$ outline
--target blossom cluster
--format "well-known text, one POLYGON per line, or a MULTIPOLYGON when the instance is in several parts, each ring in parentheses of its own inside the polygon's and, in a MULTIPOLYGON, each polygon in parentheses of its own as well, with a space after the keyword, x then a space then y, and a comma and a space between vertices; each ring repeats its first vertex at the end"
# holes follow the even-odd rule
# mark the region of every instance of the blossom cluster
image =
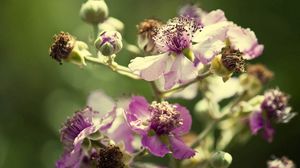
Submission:
MULTIPOLYGON (((154 94, 152 98, 147 100, 143 95, 134 95, 126 97, 112 98, 100 90, 92 92, 87 100, 86 107, 78 111, 64 123, 60 131, 63 147, 63 153, 56 163, 56 168, 76 168, 87 167, 112 168, 135 167, 164 167, 154 163, 149 163, 145 157, 150 155, 163 158, 167 155, 171 158, 168 167, 205 167, 209 165, 215 168, 228 168, 232 161, 232 156, 223 150, 241 134, 260 134, 269 142, 273 141, 275 131, 273 124, 287 123, 296 115, 288 103, 289 97, 277 88, 267 90, 262 94, 264 87, 273 77, 273 72, 261 64, 249 64, 248 62, 262 55, 264 46, 258 42, 256 35, 251 29, 242 27, 230 21, 220 9, 207 12, 195 5, 188 4, 182 7, 175 16, 167 21, 158 20, 152 18, 146 19, 137 25, 137 45, 124 42, 123 35, 124 24, 119 20, 109 16, 109 9, 104 0, 89 0, 81 6, 80 15, 83 20, 94 27, 94 45, 89 46, 68 33, 62 32, 54 36, 54 42, 50 48, 50 56, 61 64, 65 62, 71 62, 83 68, 90 62, 106 66, 120 75, 124 75, 135 80, 143 80, 150 83, 154 94), (138 56, 131 60, 128 66, 119 65, 115 60, 122 48, 138 56), (178 99, 199 99, 193 110, 180 104, 172 102, 178 99), (208 124, 202 132, 196 130, 191 131, 192 125, 197 119, 203 125, 208 124), (221 136, 217 137, 214 131, 219 131, 221 136)), ((278 161, 267 162, 270 168, 289 168, 290 162, 283 158, 282 163, 278 161)))

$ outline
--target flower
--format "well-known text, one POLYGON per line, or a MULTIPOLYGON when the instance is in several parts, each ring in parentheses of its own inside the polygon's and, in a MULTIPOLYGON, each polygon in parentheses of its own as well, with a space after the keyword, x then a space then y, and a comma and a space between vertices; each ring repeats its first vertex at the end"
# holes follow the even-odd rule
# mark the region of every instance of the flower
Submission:
POLYGON ((49 50, 49 54, 50 56, 61 64, 62 64, 63 59, 65 61, 71 62, 80 66, 86 65, 84 56, 89 56, 92 54, 88 51, 88 47, 86 43, 79 41, 76 40, 73 36, 68 33, 64 32, 63 32, 58 33, 60 34, 54 35, 53 39, 54 41, 49 50))
POLYGON ((139 145, 135 145, 134 141, 135 137, 133 132, 125 121, 124 114, 123 116, 124 110, 124 109, 128 107, 129 101, 130 100, 124 99, 120 99, 116 102, 110 97, 106 95, 103 91, 98 90, 93 92, 89 95, 87 102, 87 105, 91 107, 99 112, 100 116, 105 116, 106 112, 116 107, 114 121, 113 120, 112 124, 105 128, 101 129, 102 134, 104 134, 113 140, 117 143, 124 143, 126 151, 132 153, 137 149, 139 145))
POLYGON ((131 129, 137 133, 142 136, 142 145, 152 153, 153 155, 161 157, 168 153, 172 153, 176 159, 184 159, 189 158, 195 155, 195 151, 184 144, 184 143, 180 138, 181 135, 188 133, 191 127, 192 120, 188 110, 185 108, 177 104, 173 105, 165 101, 159 103, 154 101, 150 105, 144 97, 136 96, 131 99, 128 110, 127 109, 125 113, 126 119, 131 129))
POLYGON ((274 158, 274 159, 267 162, 268 168, 296 168, 296 167, 292 160, 291 160, 286 157, 281 157, 283 158, 274 158))
POLYGON ((155 45, 158 50, 160 54, 151 56, 142 57, 138 57, 130 61, 129 67, 134 73, 141 76, 145 80, 150 81, 154 81, 162 77, 164 78, 165 82, 164 89, 169 89, 173 87, 176 83, 184 83, 197 77, 197 69, 193 62, 193 53, 190 49, 192 46, 192 40, 195 32, 200 31, 200 27, 195 24, 194 20, 184 17, 175 17, 167 22, 167 24, 163 25, 158 28, 156 33, 153 38, 155 45))
POLYGON ((112 141, 106 137, 102 137, 101 139, 93 140, 91 139, 87 140, 89 146, 86 146, 69 153, 65 153, 62 157, 61 159, 56 162, 56 168, 85 168, 95 167, 118 168, 124 168, 124 167, 129 165, 131 161, 131 156, 126 152, 122 146, 117 145, 112 141), (93 145, 93 144, 97 144, 98 145, 93 145))
POLYGON ((250 127, 253 134, 257 134, 260 130, 263 130, 263 137, 270 142, 272 141, 273 137, 275 131, 272 126, 272 122, 281 123, 286 123, 290 121, 296 114, 291 112, 291 107, 288 106, 288 98, 284 93, 277 89, 273 89, 266 92, 265 92, 263 101, 262 102, 259 109, 253 112, 250 117, 249 120, 250 127))
POLYGON ((57 167, 64 168, 74 166, 72 167, 80 166, 79 160, 83 158, 83 150, 82 146, 85 139, 93 135, 97 135, 102 136, 99 131, 100 130, 105 128, 112 124, 114 120, 113 114, 116 110, 114 109, 102 118, 100 117, 98 112, 94 111, 90 106, 76 112, 73 116, 66 121, 60 132, 61 134, 61 141, 64 146, 64 152, 61 158, 57 162, 57 167))
POLYGON ((94 46, 105 56, 109 56, 117 53, 121 50, 123 46, 122 41, 122 37, 120 33, 116 31, 103 31, 95 41, 94 46))

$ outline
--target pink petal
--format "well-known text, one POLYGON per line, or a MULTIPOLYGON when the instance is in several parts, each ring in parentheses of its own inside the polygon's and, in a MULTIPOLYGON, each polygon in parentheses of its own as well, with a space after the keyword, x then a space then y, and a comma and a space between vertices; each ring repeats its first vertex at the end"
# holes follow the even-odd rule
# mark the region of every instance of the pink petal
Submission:
POLYGON ((183 141, 176 137, 170 137, 170 140, 172 151, 174 158, 182 160, 180 159, 187 159, 193 157, 195 155, 195 151, 191 148, 186 145, 183 141))
POLYGON ((167 90, 172 88, 175 84, 182 84, 187 82, 196 78, 198 74, 197 71, 197 69, 191 61, 182 55, 178 55, 175 60, 169 72, 164 75, 165 80, 165 84, 164 88, 167 90))
POLYGON ((218 9, 219 10, 215 10, 210 12, 204 16, 203 15, 202 22, 204 26, 206 26, 214 24, 220 22, 225 21, 228 19, 225 16, 224 12, 222 10, 218 9))
POLYGON ((262 116, 262 113, 260 112, 253 112, 253 115, 252 113, 249 119, 250 128, 252 133, 255 135, 259 132, 258 131, 262 129, 264 125, 264 120, 262 116))
POLYGON ((177 109, 180 113, 180 119, 182 119, 183 125, 182 125, 171 132, 174 133, 176 135, 180 135, 188 133, 190 131, 192 123, 192 119, 190 114, 188 110, 184 107, 179 105, 180 104, 176 104, 177 108, 177 109))
POLYGON ((169 149, 168 149, 166 144, 162 143, 158 136, 155 135, 150 137, 148 135, 144 135, 142 138, 142 143, 144 147, 148 150, 154 155, 159 157, 163 157, 168 153, 170 153, 169 149))
POLYGON ((144 80, 151 81, 157 80, 164 72, 167 67, 167 65, 166 67, 168 57, 169 57, 167 53, 163 53, 163 54, 152 56, 140 57, 134 58, 136 59, 131 60, 131 62, 128 66, 134 73, 141 76, 144 80))
POLYGON ((134 148, 132 144, 134 139, 133 132, 127 124, 127 123, 123 122, 125 123, 120 124, 118 128, 114 131, 110 137, 117 143, 123 141, 125 145, 125 149, 129 152, 134 152, 134 148))
POLYGON ((87 105, 90 107, 92 107, 92 109, 98 112, 100 116, 104 116, 106 113, 110 111, 116 106, 114 100, 110 97, 106 95, 103 91, 99 90, 93 92, 88 96, 87 105))
POLYGON ((232 25, 229 29, 227 33, 229 39, 233 48, 239 50, 244 53, 247 54, 245 58, 248 59, 252 59, 258 56, 262 53, 263 49, 263 45, 259 45, 255 33, 248 28, 249 29, 245 29, 236 25, 232 25))
POLYGON ((141 134, 146 134, 148 129, 149 129, 149 125, 147 125, 148 121, 151 118, 149 110, 148 112, 148 107, 149 105, 147 101, 144 97, 138 96, 134 96, 131 101, 129 105, 129 109, 125 111, 125 116, 128 123, 131 128, 135 131, 141 134))

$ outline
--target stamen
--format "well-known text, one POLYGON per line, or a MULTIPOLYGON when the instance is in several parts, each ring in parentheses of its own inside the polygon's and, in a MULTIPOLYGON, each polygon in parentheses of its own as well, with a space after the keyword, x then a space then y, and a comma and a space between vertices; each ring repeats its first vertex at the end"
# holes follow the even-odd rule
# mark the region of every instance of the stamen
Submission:
POLYGON ((150 105, 149 110, 151 112, 152 116, 150 123, 151 123, 151 129, 152 129, 159 135, 168 134, 169 132, 182 125, 182 119, 180 119, 180 112, 176 110, 176 106, 168 103, 169 102, 164 101, 160 103, 154 102, 150 105))

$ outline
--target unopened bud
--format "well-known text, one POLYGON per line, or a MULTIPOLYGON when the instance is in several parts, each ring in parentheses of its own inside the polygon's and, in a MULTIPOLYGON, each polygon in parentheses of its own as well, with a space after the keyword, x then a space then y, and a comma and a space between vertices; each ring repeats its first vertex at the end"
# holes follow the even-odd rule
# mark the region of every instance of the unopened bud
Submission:
POLYGON ((121 21, 113 17, 110 17, 106 19, 103 23, 99 24, 99 26, 98 27, 100 32, 107 30, 122 32, 124 29, 124 23, 121 21))
POLYGON ((122 41, 122 37, 120 33, 116 31, 103 31, 96 40, 94 44, 97 49, 105 56, 109 56, 117 53, 121 50, 123 46, 122 41))
POLYGON ((228 168, 230 165, 232 161, 232 156, 228 153, 221 151, 214 153, 210 160, 211 166, 214 168, 228 168))
POLYGON ((103 22, 107 19, 109 13, 108 8, 104 0, 89 0, 81 6, 80 13, 82 20, 88 23, 96 25, 103 22))
POLYGON ((50 52, 49 54, 50 56, 61 64, 62 64, 63 61, 71 62, 73 63, 81 66, 86 65, 85 60, 85 56, 89 56, 92 54, 88 51, 88 47, 86 43, 80 41, 76 41, 74 37, 69 34, 69 33, 62 32, 54 36, 54 41, 50 48, 50 52))

